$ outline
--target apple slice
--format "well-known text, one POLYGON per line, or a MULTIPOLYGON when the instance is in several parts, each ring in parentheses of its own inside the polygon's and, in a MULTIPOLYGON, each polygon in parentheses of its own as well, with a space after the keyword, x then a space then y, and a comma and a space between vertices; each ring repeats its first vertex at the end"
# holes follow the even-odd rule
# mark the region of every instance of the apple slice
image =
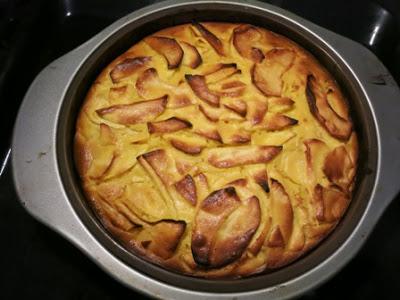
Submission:
POLYGON ((126 125, 133 124, 142 123, 151 121, 161 114, 165 110, 167 103, 167 96, 160 97, 161 98, 124 105, 116 105, 109 107, 96 110, 97 114, 101 117, 107 120, 112 122, 126 125))
POLYGON ((194 27, 198 30, 203 37, 212 47, 219 55, 224 56, 225 56, 224 49, 222 42, 211 32, 201 24, 199 23, 194 23, 194 27))
POLYGON ((273 97, 268 99, 268 103, 272 106, 287 106, 291 107, 295 102, 291 99, 287 97, 273 97))
POLYGON ((100 143, 103 145, 111 145, 115 144, 117 140, 115 135, 112 130, 108 125, 104 123, 100 123, 100 143))
POLYGON ((268 106, 266 101, 256 100, 250 100, 252 101, 247 101, 247 111, 246 118, 250 123, 252 126, 255 125, 260 124, 263 120, 265 116, 268 109, 268 106))
POLYGON ((268 177, 266 169, 262 168, 264 169, 258 171, 253 174, 253 177, 256 183, 267 193, 271 192, 270 191, 269 185, 268 182, 268 177))
POLYGON ((216 109, 212 109, 212 108, 205 106, 207 105, 201 105, 200 103, 199 107, 199 111, 210 121, 213 122, 217 122, 219 119, 220 115, 220 111, 216 109))
POLYGON ((268 162, 281 152, 283 146, 238 146, 234 147, 214 148, 208 151, 208 160, 210 164, 218 168, 228 168, 237 166, 242 165, 251 164, 264 163, 268 162))
POLYGON ((190 203, 194 206, 196 205, 197 201, 196 185, 192 177, 188 174, 183 178, 179 181, 175 183, 175 187, 179 194, 190 203))
POLYGON ((268 99, 268 103, 269 109, 270 112, 279 113, 285 112, 291 110, 293 107, 295 102, 291 99, 287 97, 273 97, 268 99))
POLYGON ((322 89, 317 82, 316 78, 312 75, 307 76, 306 96, 309 106, 310 111, 313 115, 318 121, 328 132, 332 136, 340 140, 347 141, 351 135, 352 129, 351 121, 342 117, 332 109, 328 102, 326 93, 322 89))
POLYGON ((274 115, 268 116, 267 116, 265 124, 264 126, 262 127, 269 131, 273 131, 286 129, 288 127, 298 124, 298 120, 292 118, 285 115, 275 114, 274 115))
POLYGON ((231 101, 225 103, 224 106, 230 110, 233 111, 242 117, 245 117, 247 113, 247 105, 245 101, 239 99, 235 99, 231 101))
POLYGON ((252 46, 257 43, 256 42, 260 40, 261 34, 257 28, 253 26, 249 25, 240 25, 234 29, 233 34, 233 44, 236 49, 240 55, 255 62, 256 63, 260 63, 264 59, 264 55, 262 51, 258 48, 252 46))
POLYGON ((247 143, 251 141, 251 133, 243 128, 242 127, 242 122, 233 121, 233 120, 231 121, 223 121, 219 123, 218 131, 221 136, 222 140, 224 144, 242 144, 247 143))
POLYGON ((179 84, 178 86, 170 84, 161 80, 155 68, 149 68, 140 74, 137 79, 135 85, 138 95, 144 98, 157 98, 163 95, 168 95, 169 97, 167 105, 168 108, 178 108, 188 106, 192 104, 192 100, 190 98, 195 96, 189 96, 190 88, 186 86, 186 83, 179 84))
POLYGON ((110 76, 113 82, 113 83, 117 83, 121 81, 122 79, 132 75, 133 74, 139 71, 145 67, 151 59, 151 57, 147 57, 143 56, 143 57, 128 58, 124 60, 113 68, 110 73, 110 76))
POLYGON ((204 74, 206 81, 207 84, 215 83, 230 77, 234 75, 235 74, 241 73, 241 70, 238 69, 236 64, 234 63, 230 63, 232 64, 220 64, 220 66, 214 71, 210 73, 204 74))
POLYGON ((240 179, 236 179, 232 181, 227 184, 229 186, 242 187, 246 187, 248 182, 246 178, 238 178, 240 179))
POLYGON ((228 187, 223 189, 215 191, 209 195, 204 200, 200 205, 200 208, 195 216, 191 244, 192 253, 194 259, 197 264, 205 266, 210 266, 210 254, 215 237, 219 228, 226 219, 240 204, 240 200, 236 193, 236 190, 232 187, 228 187))
POLYGON ((225 97, 241 97, 246 89, 246 84, 240 81, 236 80, 233 81, 227 82, 222 84, 220 89, 218 92, 219 95, 225 97))
POLYGON ((211 129, 198 129, 193 132, 198 135, 214 141, 222 143, 222 139, 217 129, 213 129, 209 128, 211 129))
POLYGON ((175 39, 165 37, 151 36, 144 39, 145 42, 154 50, 160 54, 164 56, 167 61, 168 65, 168 69, 172 69, 177 68, 180 64, 182 60, 183 55, 183 51, 179 44, 177 43, 175 39))
POLYGON ((139 162, 147 171, 150 166, 155 173, 158 177, 166 186, 170 186, 176 181, 175 177, 176 171, 175 164, 172 158, 169 157, 164 149, 158 149, 141 155, 138 159, 139 162))
POLYGON ((191 123, 185 120, 182 120, 178 118, 174 117, 173 117, 166 120, 155 122, 150 122, 148 123, 148 127, 149 133, 166 133, 175 132, 184 129, 193 127, 191 123))
POLYGON ((149 232, 149 236, 151 236, 151 240, 149 240, 149 243, 145 243, 146 249, 153 254, 163 259, 167 259, 173 256, 178 245, 185 231, 186 227, 186 222, 182 221, 165 220, 157 223, 151 227, 151 235, 149 232))
POLYGON ((90 156, 90 164, 86 175, 92 179, 99 179, 106 174, 112 165, 116 157, 115 152, 115 146, 104 146, 98 145, 94 143, 89 142, 86 150, 90 156))
POLYGON ((182 48, 184 52, 184 56, 183 59, 182 64, 189 67, 193 69, 197 68, 202 62, 202 59, 199 52, 198 52, 197 48, 190 44, 186 42, 180 42, 182 48))
POLYGON ((270 182, 271 206, 271 212, 273 223, 273 229, 268 240, 268 246, 273 247, 281 247, 287 244, 290 238, 293 228, 293 222, 294 218, 293 211, 291 203, 289 196, 280 182, 276 180, 271 178, 270 182))
MULTIPOLYGON (((109 90, 108 96, 108 100, 110 104, 110 105, 123 104, 129 104, 135 101, 135 89, 133 84, 127 82, 125 85, 115 86, 111 86, 109 90)), ((157 97, 151 97, 154 98, 159 98, 157 97)))
POLYGON ((349 202, 349 198, 338 188, 333 187, 327 188, 317 184, 314 189, 314 195, 313 195, 316 207, 316 217, 318 221, 331 223, 336 221, 340 219, 345 211, 347 207, 349 202))
POLYGON ((349 186, 353 181, 356 173, 356 169, 345 147, 342 145, 337 147, 329 153, 326 157, 323 168, 324 173, 330 181, 340 187, 345 191, 347 190, 349 186))
POLYGON ((239 208, 236 209, 226 220, 218 230, 216 235, 208 258, 210 267, 221 267, 233 262, 241 257, 249 244, 261 221, 261 211, 258 198, 253 196, 243 201, 239 208), (243 220, 247 220, 244 223, 243 220))
POLYGON ((191 144, 185 141, 177 139, 171 139, 170 142, 173 147, 187 154, 194 155, 200 154, 203 148, 203 147, 199 145, 191 144))
POLYGON ((142 220, 142 225, 144 222, 149 223, 154 223, 164 219, 167 219, 175 217, 174 211, 170 209, 170 207, 163 197, 153 185, 146 182, 137 182, 131 183, 125 186, 125 191, 123 197, 116 201, 122 204, 121 209, 124 206, 133 214, 142 220))
POLYGON ((264 226, 260 233, 258 235, 249 246, 248 249, 254 256, 258 254, 262 248, 262 247, 265 242, 265 240, 271 228, 272 220, 269 216, 265 221, 263 226, 264 226))
POLYGON ((201 200, 205 199, 210 192, 209 190, 209 186, 207 178, 203 173, 200 173, 194 176, 195 185, 196 183, 197 199, 201 200))
POLYGON ((185 77, 189 85, 195 94, 201 99, 210 105, 215 107, 219 107, 219 105, 220 97, 215 93, 209 90, 209 89, 206 83, 205 77, 201 75, 192 75, 187 74, 185 77))
POLYGON ((325 159, 327 154, 329 150, 328 146, 323 141, 316 139, 308 139, 303 142, 305 146, 305 154, 307 165, 307 172, 308 176, 314 180, 323 177, 324 175, 322 171, 325 159))
POLYGON ((281 231, 279 225, 275 225, 272 229, 268 240, 267 241, 267 246, 272 248, 279 247, 284 247, 285 245, 285 241, 284 239, 281 231))
POLYGON ((251 71, 252 81, 255 86, 266 96, 275 96, 280 97, 282 92, 282 87, 283 85, 281 77, 291 66, 295 58, 295 54, 292 50, 286 49, 273 49, 266 53, 265 60, 261 63, 256 63, 253 67, 251 71))
POLYGON ((107 202, 102 199, 98 198, 96 200, 96 206, 95 208, 97 212, 102 218, 103 222, 105 222, 107 227, 115 229, 119 231, 121 230, 130 232, 133 228, 137 226, 133 223, 125 216, 114 207, 107 202))
POLYGON ((139 95, 144 98, 152 97, 156 97, 167 94, 170 90, 170 86, 162 81, 161 81, 155 68, 148 68, 138 76, 135 86, 138 94, 139 95))

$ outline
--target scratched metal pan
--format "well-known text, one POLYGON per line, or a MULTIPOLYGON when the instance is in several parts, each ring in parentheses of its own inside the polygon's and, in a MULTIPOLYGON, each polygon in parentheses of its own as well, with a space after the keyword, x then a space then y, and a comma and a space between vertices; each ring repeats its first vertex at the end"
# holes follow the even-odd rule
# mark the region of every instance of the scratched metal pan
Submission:
POLYGON ((76 49, 53 62, 37 76, 27 93, 19 112, 14 131, 12 150, 12 162, 15 184, 22 204, 30 214, 68 239, 107 272, 124 284, 148 295, 161 298, 177 299, 224 298, 243 298, 282 299, 292 297, 312 288, 331 277, 355 255, 365 241, 385 209, 399 191, 400 157, 400 91, 393 79, 381 62, 368 50, 359 44, 320 27, 284 10, 261 2, 232 0, 228 1, 168 1, 139 10, 119 20, 76 49), (125 51, 131 44, 162 28, 192 21, 216 21, 243 22, 261 26, 287 36, 315 55, 335 77, 348 97, 352 115, 360 141, 359 173, 353 199, 347 212, 338 226, 315 250, 288 266, 273 272, 236 280, 207 280, 176 274, 149 263, 127 251, 105 230, 86 203, 73 165, 72 144, 76 116, 88 89, 98 73, 114 58, 125 51))

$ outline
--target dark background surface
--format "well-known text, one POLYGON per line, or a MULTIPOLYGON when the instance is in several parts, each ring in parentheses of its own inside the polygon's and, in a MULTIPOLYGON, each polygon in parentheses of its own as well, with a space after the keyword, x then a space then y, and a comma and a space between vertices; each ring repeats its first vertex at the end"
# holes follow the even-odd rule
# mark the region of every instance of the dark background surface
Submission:
MULTIPOLYGON (((79 45, 117 19, 132 11, 157 1, 113 0, 0 0, 0 138, 0 153, 4 167, 0 168, 0 228, 1 232, 0 263, 0 299, 104 299, 127 298, 138 299, 144 297, 124 287, 101 270, 77 249, 58 235, 29 216, 19 204, 12 182, 10 163, 6 160, 15 116, 24 94, 37 73, 51 61, 79 45)), ((272 0, 267 1, 287 9, 318 24, 362 43, 376 53, 400 83, 400 0, 340 0, 332 1, 310 0, 272 0)), ((301 297, 301 299, 396 299, 400 298, 400 214, 400 197, 398 196, 388 208, 362 250, 349 264, 327 283, 301 297)))

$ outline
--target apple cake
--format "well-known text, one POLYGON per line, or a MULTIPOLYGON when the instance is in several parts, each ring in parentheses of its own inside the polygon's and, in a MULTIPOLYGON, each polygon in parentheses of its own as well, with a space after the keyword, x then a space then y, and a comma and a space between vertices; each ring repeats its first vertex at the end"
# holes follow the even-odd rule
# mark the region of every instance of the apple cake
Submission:
POLYGON ((207 22, 187 24, 167 28, 142 39, 109 64, 92 84, 78 116, 74 144, 74 157, 86 198, 104 226, 125 248, 148 261, 179 273, 208 278, 238 278, 278 268, 290 263, 309 251, 331 232, 346 211, 352 196, 357 166, 357 139, 345 97, 335 80, 312 55, 288 38, 262 28, 247 24, 207 22))

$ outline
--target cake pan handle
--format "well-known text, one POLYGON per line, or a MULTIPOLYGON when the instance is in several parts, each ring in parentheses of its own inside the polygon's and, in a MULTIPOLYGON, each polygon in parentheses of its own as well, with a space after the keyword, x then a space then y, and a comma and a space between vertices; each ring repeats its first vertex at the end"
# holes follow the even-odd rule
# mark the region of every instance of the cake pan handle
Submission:
POLYGON ((58 119, 64 97, 70 83, 80 66, 93 50, 93 45, 99 41, 101 36, 97 35, 87 42, 51 63, 38 74, 30 86, 19 109, 13 132, 11 159, 14 184, 18 195, 19 200, 26 210, 34 217, 50 227, 71 239, 75 238, 75 243, 81 245, 76 238, 86 235, 78 233, 80 220, 76 215, 65 193, 60 176, 56 150, 56 142, 58 119))
POLYGON ((360 44, 331 32, 324 29, 324 38, 333 45, 335 49, 341 57, 346 57, 346 63, 354 73, 363 88, 374 116, 374 120, 377 131, 379 157, 378 160, 378 169, 373 197, 372 208, 375 212, 378 218, 400 191, 400 97, 400 89, 390 73, 379 59, 369 50, 360 44))

